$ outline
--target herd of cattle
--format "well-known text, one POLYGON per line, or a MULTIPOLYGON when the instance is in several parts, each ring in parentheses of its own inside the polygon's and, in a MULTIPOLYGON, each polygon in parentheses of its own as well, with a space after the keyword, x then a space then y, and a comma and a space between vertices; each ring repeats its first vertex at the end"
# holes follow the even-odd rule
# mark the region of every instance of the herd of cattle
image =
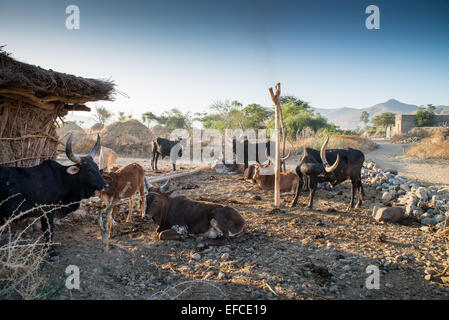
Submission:
MULTIPOLYGON (((35 167, 24 168, 0 166, 0 226, 13 216, 24 218, 39 215, 46 242, 49 246, 49 254, 52 258, 57 257, 53 245, 54 226, 53 222, 54 216, 63 217, 79 208, 81 200, 89 198, 96 194, 107 204, 118 195, 129 182, 128 191, 122 196, 130 200, 127 221, 131 220, 135 194, 139 192, 139 209, 142 216, 153 220, 158 226, 158 239, 167 240, 179 239, 184 233, 200 234, 206 237, 205 245, 223 245, 246 230, 245 220, 234 208, 209 202, 194 201, 182 196, 172 197, 169 188, 170 180, 161 186, 154 186, 145 178, 142 166, 137 163, 132 163, 120 168, 116 167, 117 154, 112 150, 101 146, 99 135, 90 153, 85 156, 76 155, 72 150, 72 134, 66 142, 66 156, 73 164, 69 166, 64 166, 53 160, 47 160, 35 167), (93 159, 100 150, 99 167, 93 159)), ((335 149, 327 150, 328 137, 320 150, 305 148, 294 172, 281 172, 281 191, 296 192, 292 207, 297 204, 300 193, 304 188, 310 191, 307 209, 312 209, 314 193, 319 182, 328 182, 334 186, 350 178, 352 184, 351 199, 348 210, 354 206, 355 192, 359 193, 357 206, 361 205, 364 194, 361 178, 361 169, 365 158, 361 151, 352 149, 335 149)), ((248 153, 248 140, 237 142, 234 138, 233 151, 236 156, 236 143, 244 143, 244 176, 246 180, 255 182, 261 190, 274 190, 274 171, 270 154, 270 142, 260 144, 258 148, 265 148, 266 161, 262 163, 256 158, 257 164, 249 164, 248 153)), ((180 140, 172 141, 158 137, 153 143, 152 170, 157 171, 157 160, 159 156, 166 157, 176 147, 180 156, 185 145, 180 140)), ((290 153, 281 160, 285 161, 290 157, 290 153)), ((177 169, 173 161, 173 170, 177 169)))

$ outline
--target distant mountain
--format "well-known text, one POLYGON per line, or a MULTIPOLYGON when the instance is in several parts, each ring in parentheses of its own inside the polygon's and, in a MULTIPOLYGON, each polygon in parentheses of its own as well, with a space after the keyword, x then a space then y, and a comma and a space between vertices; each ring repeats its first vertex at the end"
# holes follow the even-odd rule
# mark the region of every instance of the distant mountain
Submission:
MULTIPOLYGON (((325 117, 331 122, 339 126, 343 129, 354 129, 359 126, 361 127, 364 125, 360 121, 361 112, 368 111, 371 120, 375 115, 386 112, 391 112, 397 114, 414 114, 420 108, 416 105, 406 104, 394 99, 391 99, 385 102, 377 104, 370 107, 358 109, 346 107, 329 109, 321 108, 312 108, 317 112, 318 112, 325 117)), ((449 107, 445 106, 437 106, 436 113, 439 114, 449 114, 449 107)))

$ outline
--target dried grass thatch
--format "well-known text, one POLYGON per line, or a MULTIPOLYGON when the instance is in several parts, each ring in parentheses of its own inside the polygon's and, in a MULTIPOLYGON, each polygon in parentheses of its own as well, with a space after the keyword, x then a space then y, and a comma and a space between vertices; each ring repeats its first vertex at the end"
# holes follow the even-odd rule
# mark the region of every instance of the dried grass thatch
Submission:
POLYGON ((102 140, 102 145, 112 149, 119 154, 126 156, 141 157, 149 157, 151 153, 153 136, 151 130, 139 121, 134 119, 133 119, 122 122, 116 122, 109 125, 103 129, 100 133, 102 140))
POLYGON ((57 155, 57 148, 60 143, 56 133, 57 119, 65 115, 70 111, 91 111, 84 103, 89 101, 112 100, 115 93, 114 82, 83 78, 42 68, 14 60, 8 53, 4 52, 0 45, 0 150, 0 165, 25 167, 37 165, 46 159, 55 159, 57 155))
POLYGON ((101 80, 84 78, 51 70, 47 70, 40 67, 17 61, 0 48, 0 94, 7 97, 18 96, 31 104, 46 110, 52 110, 56 105, 63 104, 67 104, 66 110, 81 110, 88 107, 80 106, 89 101, 112 100, 115 92, 115 87, 113 82, 109 80, 101 80))

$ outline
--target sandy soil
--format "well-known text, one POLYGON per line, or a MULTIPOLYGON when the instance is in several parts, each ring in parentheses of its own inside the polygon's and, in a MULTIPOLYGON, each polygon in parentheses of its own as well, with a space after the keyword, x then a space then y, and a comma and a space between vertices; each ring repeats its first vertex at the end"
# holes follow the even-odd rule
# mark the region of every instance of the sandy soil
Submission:
POLYGON ((428 184, 449 186, 449 161, 445 160, 424 160, 412 159, 405 156, 406 151, 410 146, 410 144, 392 144, 387 140, 374 140, 379 146, 379 148, 367 154, 366 153, 366 158, 372 160, 385 169, 389 169, 392 168, 398 170, 400 175, 428 184))
MULTIPOLYGON (((448 248, 443 240, 430 233, 421 231, 419 225, 379 224, 370 217, 370 213, 379 196, 371 186, 366 186, 367 200, 362 208, 348 213, 343 212, 349 200, 349 190, 347 182, 331 192, 317 190, 315 210, 308 212, 303 209, 306 199, 304 193, 297 208, 272 209, 273 193, 253 189, 253 184, 241 180, 241 175, 219 175, 210 170, 192 176, 176 179, 173 183, 174 195, 185 195, 194 200, 206 200, 228 205, 237 209, 248 222, 248 231, 227 246, 202 249, 197 247, 198 239, 189 236, 183 241, 161 241, 157 239, 154 223, 141 219, 136 211, 131 224, 124 223, 127 209, 126 203, 115 218, 120 224, 115 228, 110 251, 103 251, 99 227, 93 218, 97 215, 93 211, 83 220, 75 221, 69 216, 56 226, 56 241, 61 244, 57 247, 61 261, 43 265, 43 274, 54 283, 65 283, 65 268, 69 265, 78 265, 81 273, 81 290, 58 290, 55 299, 248 299, 252 298, 275 299, 449 299, 449 286, 436 281, 426 281, 424 270, 430 267, 440 270, 448 263, 448 248), (366 269, 370 264, 380 268, 380 289, 366 289, 365 282, 368 276, 366 269), (199 253, 200 259, 194 260, 193 253, 199 253)), ((147 177, 153 176, 148 162, 139 160, 145 168, 147 177)), ((292 201, 293 195, 284 194, 281 199, 286 206, 292 201)), ((160 171, 168 172, 171 166, 161 161, 160 171)), ((124 159, 129 163, 137 159, 124 159)))

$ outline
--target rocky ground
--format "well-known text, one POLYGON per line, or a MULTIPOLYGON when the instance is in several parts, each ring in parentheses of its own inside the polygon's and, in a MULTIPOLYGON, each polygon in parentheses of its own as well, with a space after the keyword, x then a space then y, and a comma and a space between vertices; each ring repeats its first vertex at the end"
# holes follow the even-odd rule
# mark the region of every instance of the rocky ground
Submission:
MULTIPOLYGON (((247 232, 227 246, 203 248, 198 246, 199 239, 189 236, 183 241, 161 241, 157 239, 155 224, 139 217, 136 211, 131 223, 125 224, 127 202, 116 217, 118 224, 115 228, 109 251, 103 251, 99 227, 95 219, 97 213, 93 209, 68 216, 56 224, 56 239, 61 260, 43 265, 42 272, 48 279, 56 299, 318 299, 449 299, 449 286, 446 276, 437 275, 449 264, 447 239, 439 231, 442 227, 441 215, 447 217, 443 209, 447 202, 444 194, 430 188, 421 189, 419 185, 391 173, 382 171, 371 162, 364 169, 366 200, 361 209, 344 212, 350 197, 349 184, 345 183, 331 191, 317 190, 314 211, 305 211, 306 193, 302 195, 299 207, 291 209, 287 205, 294 199, 292 194, 283 194, 282 199, 284 206, 280 209, 272 209, 273 193, 254 189, 253 184, 241 180, 241 175, 220 175, 211 170, 173 181, 174 195, 185 195, 195 200, 206 200, 228 205, 237 209, 249 223, 247 232), (65 270, 68 265, 78 265, 81 274, 80 290, 68 290, 62 286, 66 278, 65 270), (373 208, 394 206, 398 202, 403 202, 400 219, 393 223, 384 221, 373 208), (368 289, 366 284, 371 266, 379 268, 379 289, 368 289), (426 217, 432 219, 432 223, 427 223, 426 217)), ((146 176, 153 176, 145 162, 146 176)), ((162 172, 168 172, 169 166, 164 164, 162 172)))

